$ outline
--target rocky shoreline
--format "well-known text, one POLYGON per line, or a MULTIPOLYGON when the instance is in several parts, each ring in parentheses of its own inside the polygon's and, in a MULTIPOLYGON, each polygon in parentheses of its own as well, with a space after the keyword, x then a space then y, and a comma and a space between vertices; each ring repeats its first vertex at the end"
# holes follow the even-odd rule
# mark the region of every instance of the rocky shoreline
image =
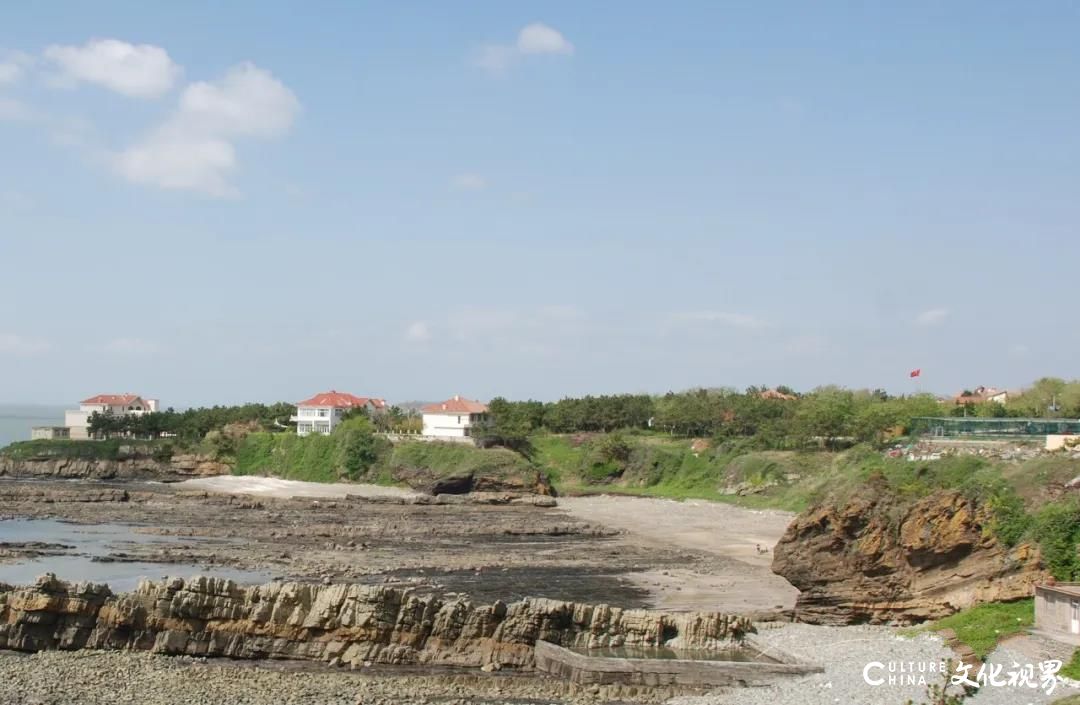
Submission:
POLYGON ((93 649, 150 651, 159 654, 258 659, 310 660, 355 667, 376 663, 532 668, 534 646, 538 639, 569 647, 669 646, 693 649, 718 648, 737 642, 752 626, 748 619, 734 615, 689 613, 673 614, 532 598, 509 604, 476 605, 466 598, 445 601, 433 596, 421 597, 408 590, 351 584, 320 586, 290 582, 242 588, 230 580, 203 577, 141 583, 135 592, 115 595, 104 585, 65 582, 46 574, 33 587, 0 586, 0 648, 24 651, 93 649))
POLYGON ((181 480, 186 478, 215 476, 228 474, 232 469, 229 465, 214 458, 196 453, 178 453, 163 457, 158 456, 151 447, 133 446, 121 446, 117 458, 91 458, 44 453, 38 456, 15 458, 0 454, 0 477, 31 479, 133 480, 181 480))

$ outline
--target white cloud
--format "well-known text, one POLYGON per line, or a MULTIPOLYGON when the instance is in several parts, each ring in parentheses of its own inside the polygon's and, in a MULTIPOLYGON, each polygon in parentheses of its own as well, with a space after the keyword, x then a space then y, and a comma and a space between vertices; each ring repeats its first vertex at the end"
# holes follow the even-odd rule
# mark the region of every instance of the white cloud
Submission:
POLYGON ((161 348, 157 343, 147 340, 139 338, 117 338, 106 343, 101 348, 104 352, 122 355, 130 355, 137 356, 154 354, 160 352, 161 348))
POLYGON ((292 91, 268 72, 249 62, 231 68, 219 82, 195 82, 184 89, 175 113, 142 141, 114 156, 114 167, 123 177, 133 182, 155 185, 167 189, 191 190, 218 197, 234 196, 237 192, 228 179, 237 164, 234 140, 246 138, 267 139, 281 136, 288 131, 300 110, 300 103, 292 91))
POLYGON ((585 319, 587 315, 584 310, 574 305, 555 304, 542 306, 537 309, 537 315, 539 319, 545 322, 552 321, 579 321, 585 319))
POLYGON ((762 328, 768 326, 765 322, 752 315, 718 311, 693 311, 673 314, 672 318, 677 321, 688 323, 716 323, 737 328, 752 329, 762 328))
POLYGON ((447 323, 450 333, 459 340, 472 340, 505 333, 519 322, 520 318, 518 312, 497 309, 474 307, 469 307, 454 312, 448 316, 447 323))
POLYGON ((429 325, 426 321, 415 321, 408 326, 405 333, 405 337, 408 342, 421 343, 429 341, 432 337, 429 325))
POLYGON ((519 60, 523 57, 533 55, 558 55, 569 56, 574 54, 574 46, 557 30, 543 23, 535 22, 521 28, 514 44, 489 44, 481 47, 474 58, 473 64, 493 74, 499 75, 504 73, 519 60))
POLYGON ((15 334, 0 334, 0 354, 8 354, 18 356, 26 356, 33 355, 45 352, 51 349, 51 344, 45 340, 27 337, 15 334))
POLYGON ((1030 353, 1030 349, 1027 345, 1020 343, 1012 344, 1008 349, 1008 354, 1012 357, 1020 358, 1027 357, 1030 353))
POLYGON ((141 98, 157 98, 168 92, 182 73, 181 67, 173 62, 165 50, 156 46, 145 44, 135 45, 115 39, 90 40, 84 46, 69 46, 53 45, 46 48, 43 55, 59 70, 58 82, 71 84, 85 82, 98 85, 126 96, 141 98))
POLYGON ((21 77, 23 68, 11 62, 0 62, 0 85, 11 84, 17 82, 21 77))
POLYGON ((15 211, 23 211, 32 209, 35 205, 34 199, 25 193, 17 190, 4 190, 0 192, 0 206, 15 211))
POLYGON ((560 32, 549 26, 535 21, 520 30, 516 45, 517 50, 522 54, 552 54, 573 55, 574 47, 560 32))
POLYGON ((920 326, 934 326, 939 325, 947 319, 950 313, 947 309, 939 308, 924 311, 917 315, 915 319, 915 323, 920 326))
POLYGON ((485 189, 488 185, 487 181, 483 176, 473 173, 461 173, 453 177, 451 181, 451 185, 455 190, 470 191, 480 191, 485 189))
POLYGON ((19 52, 7 54, 7 58, 0 60, 0 86, 14 84, 21 80, 25 72, 26 67, 32 63, 32 59, 29 55, 19 52))
POLYGON ((27 105, 19 100, 0 96, 0 121, 4 121, 21 122, 30 120, 34 118, 34 111, 27 105))
POLYGON ((788 354, 795 356, 807 356, 811 357, 821 355, 829 348, 829 340, 823 336, 814 334, 795 336, 785 343, 785 349, 788 354))

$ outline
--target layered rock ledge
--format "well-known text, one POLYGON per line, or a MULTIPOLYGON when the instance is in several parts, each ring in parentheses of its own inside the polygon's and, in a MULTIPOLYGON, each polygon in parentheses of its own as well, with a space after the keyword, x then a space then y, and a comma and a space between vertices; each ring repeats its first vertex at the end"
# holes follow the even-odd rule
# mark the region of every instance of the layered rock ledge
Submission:
POLYGON ((25 458, 16 458, 0 455, 0 477, 109 480, 116 479, 145 479, 206 477, 231 473, 231 466, 207 456, 195 454, 175 454, 168 458, 155 457, 152 449, 136 446, 122 446, 117 458, 72 457, 47 453, 25 458))
POLYGON ((1033 585, 1046 579, 1038 551, 1027 543, 1008 548, 994 536, 992 512, 956 491, 940 490, 906 507, 882 487, 870 484, 842 503, 825 503, 796 517, 774 550, 773 571, 785 578, 801 591, 796 603, 796 620, 816 624, 907 624, 943 617, 981 602, 1015 600, 1033 595, 1033 585))
POLYGON ((533 648, 538 639, 568 647, 588 647, 663 644, 685 648, 712 648, 729 644, 753 628, 748 618, 718 613, 663 613, 533 598, 509 604, 474 605, 466 600, 445 600, 395 588, 346 584, 323 586, 294 583, 276 583, 244 588, 231 581, 205 577, 141 583, 133 593, 113 594, 106 585, 65 582, 46 574, 32 587, 0 586, 0 648, 24 651, 91 649, 137 650, 174 655, 213 656, 247 659, 303 659, 351 665, 368 663, 476 666, 491 664, 530 668, 535 664, 533 648))

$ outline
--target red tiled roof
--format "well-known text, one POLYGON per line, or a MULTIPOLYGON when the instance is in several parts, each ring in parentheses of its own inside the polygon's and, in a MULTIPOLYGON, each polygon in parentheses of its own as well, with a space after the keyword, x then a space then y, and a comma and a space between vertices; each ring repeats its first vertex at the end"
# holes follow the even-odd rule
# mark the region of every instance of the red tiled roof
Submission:
POLYGON ((381 408, 386 405, 383 400, 356 396, 351 394, 332 391, 317 394, 309 399, 297 403, 297 407, 323 407, 344 408, 361 407, 370 404, 375 408, 381 408))
POLYGON ((107 394, 102 394, 84 400, 79 403, 84 404, 121 405, 127 405, 137 401, 142 401, 138 395, 132 394, 113 395, 107 394))
POLYGON ((421 408, 422 413, 433 414, 448 413, 446 414, 465 413, 484 413, 488 411, 487 405, 477 401, 465 399, 459 396, 456 396, 448 400, 427 405, 421 408))

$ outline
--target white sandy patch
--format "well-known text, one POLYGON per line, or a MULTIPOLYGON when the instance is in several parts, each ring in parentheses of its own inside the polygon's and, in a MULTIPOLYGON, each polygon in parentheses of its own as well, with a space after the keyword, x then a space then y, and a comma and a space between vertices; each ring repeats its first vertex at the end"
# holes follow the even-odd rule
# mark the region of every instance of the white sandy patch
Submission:
POLYGON ((744 613, 760 610, 787 609, 793 608, 799 591, 771 570, 772 550, 795 515, 777 510, 753 510, 732 505, 701 500, 677 501, 666 499, 602 495, 596 496, 559 498, 559 507, 576 518, 623 531, 626 542, 713 555, 718 558, 710 570, 700 572, 688 569, 655 570, 629 573, 626 577, 652 594, 654 608, 675 611, 696 610, 744 613))
POLYGON ((245 494, 265 497, 282 498, 298 497, 303 498, 342 498, 350 495, 368 497, 408 497, 417 495, 414 491, 399 488, 368 484, 306 482, 267 477, 222 475, 188 480, 175 484, 182 489, 201 490, 233 494, 245 494))

